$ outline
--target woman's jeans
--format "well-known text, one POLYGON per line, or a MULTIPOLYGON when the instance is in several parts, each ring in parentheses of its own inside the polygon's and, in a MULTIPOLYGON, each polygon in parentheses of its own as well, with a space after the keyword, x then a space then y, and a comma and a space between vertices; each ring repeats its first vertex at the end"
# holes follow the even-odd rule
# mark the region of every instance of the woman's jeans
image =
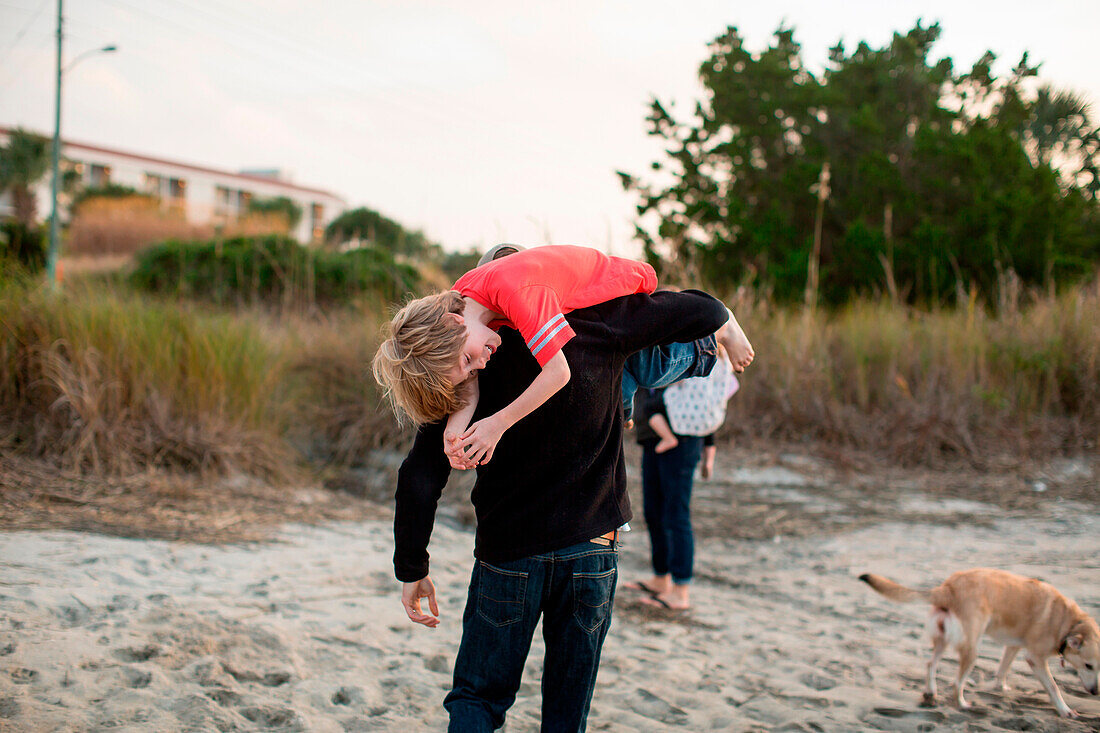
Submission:
POLYGON ((694 542, 690 513, 690 504, 695 469, 702 455, 703 437, 678 435, 679 443, 675 448, 660 454, 655 452, 656 441, 647 441, 643 444, 642 467, 643 509, 650 537, 652 567, 656 576, 671 574, 674 583, 683 584, 690 582, 693 574, 694 542))
POLYGON ((610 625, 617 573, 617 549, 587 541, 561 550, 504 563, 475 562, 463 622, 463 634, 454 669, 453 688, 443 702, 450 715, 450 732, 491 731, 503 725, 506 712, 514 702, 536 625, 542 615, 545 652, 542 681, 542 731, 584 732, 605 636, 610 625))
POLYGON ((712 334, 690 343, 673 343, 646 348, 629 356, 624 365, 622 380, 622 394, 625 419, 630 419, 633 412, 634 395, 639 387, 654 389, 665 387, 682 379, 709 375, 717 361, 716 337, 712 334))

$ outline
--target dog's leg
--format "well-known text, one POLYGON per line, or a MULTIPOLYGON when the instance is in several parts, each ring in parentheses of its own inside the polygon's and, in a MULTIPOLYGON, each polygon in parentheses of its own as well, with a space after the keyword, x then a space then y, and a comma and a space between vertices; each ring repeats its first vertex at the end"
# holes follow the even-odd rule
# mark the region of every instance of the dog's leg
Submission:
POLYGON ((994 689, 999 689, 1003 692, 1011 691, 1011 687, 1007 681, 1007 677, 1011 664, 1022 647, 1010 645, 1006 646, 998 669, 994 685, 994 689))
POLYGON ((959 667, 956 688, 956 701, 959 709, 965 710, 971 707, 970 703, 966 702, 963 695, 966 681, 976 661, 977 656, 974 646, 965 642, 956 647, 959 655, 959 667))
POLYGON ((1050 672, 1046 657, 1033 655, 1029 652, 1027 661, 1037 677, 1047 692, 1052 702, 1061 716, 1069 718, 1076 718, 1078 714, 1068 706, 1050 672))
POLYGON ((923 697, 922 704, 926 706, 931 706, 935 704, 936 690, 936 673, 938 665, 947 647, 947 641, 942 633, 934 634, 932 638, 933 646, 933 655, 927 666, 927 671, 926 688, 923 697))

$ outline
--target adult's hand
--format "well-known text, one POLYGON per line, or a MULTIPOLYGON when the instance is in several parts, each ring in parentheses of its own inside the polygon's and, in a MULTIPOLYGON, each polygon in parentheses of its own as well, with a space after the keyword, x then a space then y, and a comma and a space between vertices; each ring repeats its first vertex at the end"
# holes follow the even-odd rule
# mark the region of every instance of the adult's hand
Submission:
POLYGON ((402 592, 402 604, 409 618, 414 622, 433 628, 439 624, 439 613, 434 585, 429 576, 425 576, 421 580, 413 582, 404 582, 402 592), (421 598, 427 598, 431 615, 423 614, 421 607, 421 598))

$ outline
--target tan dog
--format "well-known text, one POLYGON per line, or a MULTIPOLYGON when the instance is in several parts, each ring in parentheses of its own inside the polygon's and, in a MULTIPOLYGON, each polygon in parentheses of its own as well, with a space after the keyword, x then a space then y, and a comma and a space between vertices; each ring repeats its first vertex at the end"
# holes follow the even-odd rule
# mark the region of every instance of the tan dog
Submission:
POLYGON ((934 655, 928 665, 924 703, 933 704, 936 693, 936 668, 948 644, 956 648, 960 659, 955 698, 960 709, 970 707, 963 697, 963 687, 976 659, 978 642, 983 633, 1006 646, 994 684, 1004 690, 1010 689, 1006 679, 1012 661, 1021 649, 1026 650, 1027 661, 1060 714, 1065 717, 1076 717, 1076 713, 1066 704, 1048 668, 1047 658, 1057 656, 1076 670, 1084 688, 1092 695, 1098 695, 1098 671, 1100 667, 1100 627, 1076 604, 1047 583, 999 570, 980 568, 955 573, 933 590, 913 590, 878 575, 864 574, 859 578, 883 596, 898 602, 926 601, 932 604, 930 624, 934 655))

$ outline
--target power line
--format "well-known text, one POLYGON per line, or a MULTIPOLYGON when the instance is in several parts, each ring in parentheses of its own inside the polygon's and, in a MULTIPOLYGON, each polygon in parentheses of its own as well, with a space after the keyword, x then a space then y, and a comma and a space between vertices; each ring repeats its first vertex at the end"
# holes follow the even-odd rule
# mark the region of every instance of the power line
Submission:
MULTIPOLYGON (((33 24, 39 17, 50 0, 43 0, 28 22, 25 25, 16 35, 13 41, 0 58, 0 63, 6 61, 33 24)), ((20 9, 29 11, 29 9, 19 8, 20 9)))
POLYGON ((53 40, 52 32, 42 36, 37 44, 26 57, 22 58, 22 62, 11 66, 5 70, 9 72, 10 76, 0 81, 0 90, 5 90, 18 80, 35 53, 53 40))
MULTIPOLYGON (((401 83, 344 59, 331 56, 257 24, 255 18, 235 17, 181 0, 166 1, 232 30, 237 38, 244 37, 258 45, 258 49, 231 42, 227 45, 268 63, 275 63, 300 72, 303 61, 316 69, 318 74, 331 80, 335 91, 350 100, 362 102, 365 94, 390 108, 402 109, 412 115, 433 120, 442 128, 466 127, 475 134, 508 122, 499 118, 490 118, 473 111, 463 102, 455 100, 454 111, 446 114, 440 111, 440 93, 414 83, 401 83), (347 79, 334 75, 335 71, 389 86, 399 86, 403 93, 415 98, 398 100, 383 90, 366 92, 347 79), (293 52, 294 63, 290 62, 286 54, 271 54, 272 44, 293 52)), ((135 6, 125 0, 103 0, 117 7, 149 17, 164 25, 226 43, 226 39, 209 33, 210 23, 205 21, 197 28, 135 6)), ((506 134, 516 145, 528 148, 539 148, 560 155, 576 155, 575 149, 554 143, 545 136, 511 127, 506 134)))

